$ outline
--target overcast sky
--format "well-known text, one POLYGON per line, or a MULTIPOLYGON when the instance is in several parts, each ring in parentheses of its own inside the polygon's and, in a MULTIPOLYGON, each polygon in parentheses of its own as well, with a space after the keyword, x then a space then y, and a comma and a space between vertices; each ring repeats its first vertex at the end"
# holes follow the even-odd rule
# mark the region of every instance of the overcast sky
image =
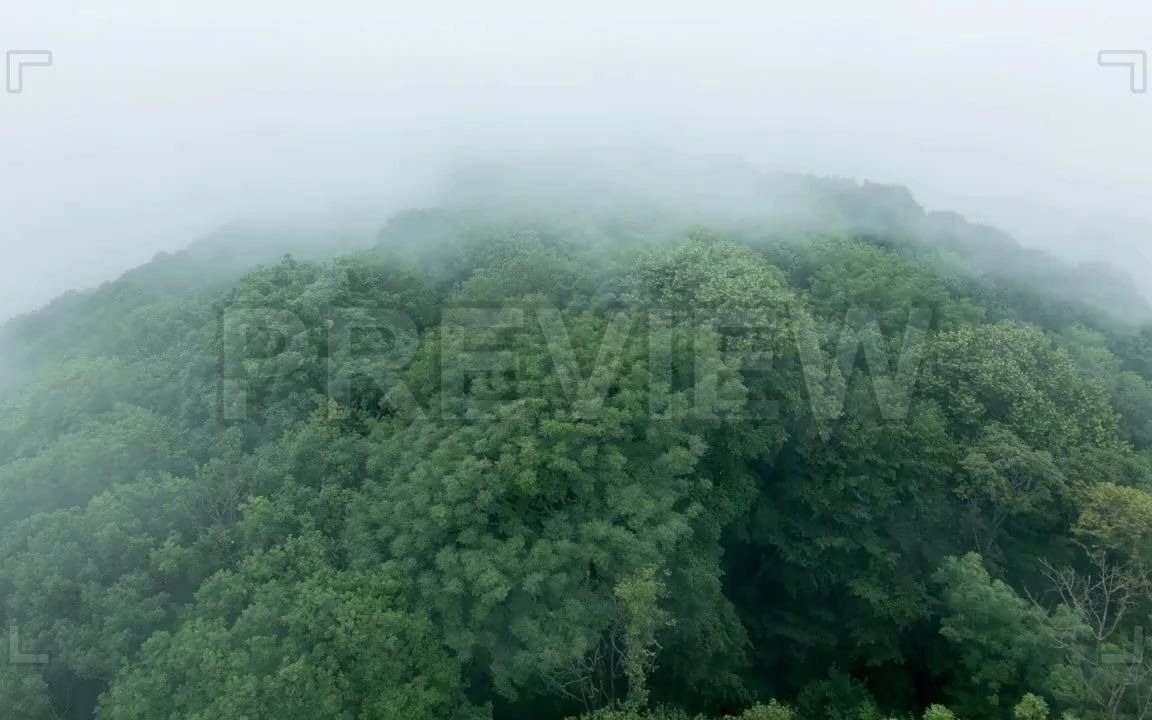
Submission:
POLYGON ((1126 69, 1098 67, 1099 50, 1152 50, 1152 4, 1146 0, 1013 0, 786 2, 438 2, 246 0, 0 0, 0 50, 51 50, 54 65, 25 69, 23 93, 0 95, 0 317, 31 308, 69 287, 94 284, 237 217, 306 211, 378 197, 429 181, 462 156, 505 148, 645 144, 742 158, 766 169, 807 172, 907 184, 924 204, 1002 226, 1028 242, 1084 257, 1105 256, 1152 280, 1152 94, 1133 94, 1126 69))

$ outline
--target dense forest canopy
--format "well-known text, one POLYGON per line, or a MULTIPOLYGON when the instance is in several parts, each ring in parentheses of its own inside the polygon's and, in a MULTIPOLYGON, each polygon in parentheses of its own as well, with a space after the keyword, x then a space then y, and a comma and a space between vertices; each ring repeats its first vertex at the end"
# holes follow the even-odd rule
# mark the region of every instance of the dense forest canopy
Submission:
POLYGON ((0 613, 8 661, 0 664, 0 719, 47 719, 650 720, 1139 719, 1152 717, 1152 662, 1142 629, 1152 610, 1152 334, 1148 308, 1130 283, 1108 269, 1073 267, 953 215, 924 212, 902 188, 729 169, 691 179, 666 170, 599 181, 546 168, 514 176, 488 167, 459 177, 440 202, 393 216, 374 239, 322 245, 240 226, 8 323, 0 334, 0 613))

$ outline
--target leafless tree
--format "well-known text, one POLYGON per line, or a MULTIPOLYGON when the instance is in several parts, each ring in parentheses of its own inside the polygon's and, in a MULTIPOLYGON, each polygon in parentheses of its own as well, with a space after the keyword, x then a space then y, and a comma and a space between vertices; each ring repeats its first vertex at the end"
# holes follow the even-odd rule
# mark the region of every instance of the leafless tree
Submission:
POLYGON ((607 628, 591 650, 579 657, 569 657, 557 667, 542 671, 541 676, 544 684, 552 693, 580 705, 589 714, 618 700, 618 684, 622 682, 625 653, 624 642, 625 620, 622 614, 607 628))
POLYGON ((1064 612, 1057 611, 1050 631, 1052 644, 1067 657, 1070 666, 1078 672, 1089 701, 1109 720, 1145 720, 1152 717, 1152 653, 1146 652, 1146 644, 1141 627, 1134 628, 1135 644, 1129 646, 1127 634, 1136 613, 1147 606, 1152 583, 1148 571, 1136 564, 1114 562, 1103 552, 1092 556, 1098 573, 1086 574, 1070 568, 1058 569, 1045 561, 1043 570, 1064 612))

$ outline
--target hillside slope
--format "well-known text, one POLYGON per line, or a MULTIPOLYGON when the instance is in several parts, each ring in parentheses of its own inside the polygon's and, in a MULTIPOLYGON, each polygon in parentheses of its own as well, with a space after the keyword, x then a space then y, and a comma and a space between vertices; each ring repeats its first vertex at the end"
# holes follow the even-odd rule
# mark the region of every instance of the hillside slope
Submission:
POLYGON ((1133 647, 1152 589, 1152 327, 1139 294, 1118 277, 1022 249, 998 231, 920 208, 904 189, 725 168, 705 177, 611 178, 486 170, 459 176, 436 205, 393 216, 372 243, 341 246, 237 229, 7 324, 0 335, 0 616, 15 654, 0 666, 0 718, 209 718, 442 720, 661 719, 738 716, 751 720, 1143 718, 1151 711, 1152 656, 1133 647))

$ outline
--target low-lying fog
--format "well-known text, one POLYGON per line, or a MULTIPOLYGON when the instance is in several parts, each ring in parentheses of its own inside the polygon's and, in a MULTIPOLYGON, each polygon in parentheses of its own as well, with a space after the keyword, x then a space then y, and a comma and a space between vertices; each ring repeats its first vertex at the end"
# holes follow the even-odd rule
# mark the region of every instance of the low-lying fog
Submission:
POLYGON ((51 67, 24 67, 20 93, 0 93, 0 319, 31 309, 67 288, 99 283, 163 250, 176 249, 237 217, 335 223, 359 221, 423 199, 439 177, 474 159, 656 148, 735 159, 769 170, 834 175, 907 185, 927 208, 954 210, 1074 259, 1107 260, 1152 281, 1152 95, 1132 93, 1127 68, 1097 65, 1100 50, 1152 50, 1152 6, 1144 0, 1102 0, 1093 4, 1028 0, 1007 4, 987 1, 757 2, 408 3, 182 0, 178 2, 10 2, 0 24, 0 51, 51 50, 51 67))

